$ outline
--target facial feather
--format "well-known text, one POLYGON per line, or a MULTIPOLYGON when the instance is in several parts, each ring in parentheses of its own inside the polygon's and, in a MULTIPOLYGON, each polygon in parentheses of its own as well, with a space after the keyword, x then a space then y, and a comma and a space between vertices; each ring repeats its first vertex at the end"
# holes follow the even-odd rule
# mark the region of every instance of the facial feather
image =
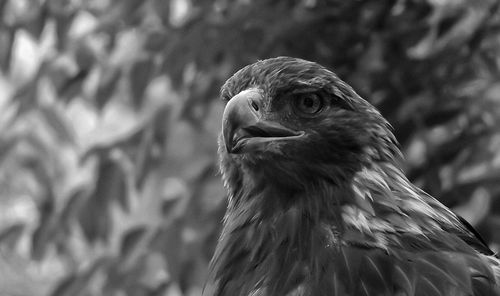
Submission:
POLYGON ((475 295, 481 291, 485 293, 499 293, 500 264, 485 244, 450 210, 409 182, 399 167, 400 153, 390 126, 379 112, 332 72, 314 63, 294 58, 281 57, 257 62, 235 73, 222 87, 221 96, 224 101, 235 100, 226 108, 222 134, 219 141, 220 166, 229 201, 223 229, 212 263, 212 279, 215 284, 215 295, 370 295, 475 295), (305 109, 320 105, 312 114, 297 112, 297 99, 305 109), (252 96, 246 96, 245 90, 252 90, 252 96))

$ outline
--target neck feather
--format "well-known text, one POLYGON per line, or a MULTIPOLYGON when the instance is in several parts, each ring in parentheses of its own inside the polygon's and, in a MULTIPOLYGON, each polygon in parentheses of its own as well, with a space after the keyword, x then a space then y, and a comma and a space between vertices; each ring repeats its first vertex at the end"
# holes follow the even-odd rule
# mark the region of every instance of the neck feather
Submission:
MULTIPOLYGON (((257 289, 264 288, 272 295, 279 295, 271 292, 298 289, 304 281, 320 282, 325 269, 334 269, 335 266, 325 265, 328 258, 335 257, 343 246, 351 244, 383 249, 389 248, 394 243, 389 236, 403 230, 418 235, 425 235, 431 231, 439 231, 458 223, 456 216, 439 203, 410 183, 393 162, 372 162, 371 167, 364 167, 353 175, 351 179, 341 183, 335 183, 325 180, 302 190, 285 190, 254 176, 247 178, 243 175, 234 176, 225 183, 238 184, 237 188, 228 188, 231 195, 228 210, 224 220, 224 228, 212 264, 213 272, 219 291, 217 295, 231 295, 232 291, 247 291, 243 295, 249 294, 257 289), (232 285, 240 283, 238 287, 232 285)), ((325 278, 325 283, 332 282, 325 278)))

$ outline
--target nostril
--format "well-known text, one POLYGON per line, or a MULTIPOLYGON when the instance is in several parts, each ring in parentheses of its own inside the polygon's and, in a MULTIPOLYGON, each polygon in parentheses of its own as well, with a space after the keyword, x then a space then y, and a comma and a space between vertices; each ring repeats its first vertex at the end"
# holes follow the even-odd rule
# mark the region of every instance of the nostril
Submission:
POLYGON ((256 111, 259 111, 259 107, 257 103, 256 102, 252 100, 250 104, 252 108, 256 111))

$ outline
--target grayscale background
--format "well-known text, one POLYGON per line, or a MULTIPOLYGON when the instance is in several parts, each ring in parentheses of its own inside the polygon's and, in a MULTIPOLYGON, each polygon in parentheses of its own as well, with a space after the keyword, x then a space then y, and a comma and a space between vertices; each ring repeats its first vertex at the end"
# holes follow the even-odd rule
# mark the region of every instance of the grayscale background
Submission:
POLYGON ((477 228, 494 251, 500 251, 500 2, 495 0, 369 0, 363 1, 279 0, 271 1, 235 0, 0 0, 0 296, 149 295, 200 295, 225 209, 225 195, 217 168, 217 138, 223 106, 218 97, 219 87, 234 71, 257 60, 282 55, 305 58, 325 65, 354 87, 360 95, 376 105, 393 126, 406 158, 403 167, 411 180, 457 212, 477 228))

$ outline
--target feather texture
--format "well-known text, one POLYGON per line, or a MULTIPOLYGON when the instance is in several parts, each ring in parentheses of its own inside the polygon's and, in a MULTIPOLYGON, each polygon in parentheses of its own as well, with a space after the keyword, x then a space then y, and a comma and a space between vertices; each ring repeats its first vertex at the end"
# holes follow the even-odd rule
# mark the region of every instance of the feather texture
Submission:
MULTIPOLYGON (((222 177, 230 199, 221 236, 212 261, 211 274, 217 296, 257 295, 261 296, 356 295, 500 295, 500 262, 470 226, 439 202, 409 182, 399 167, 400 153, 389 125, 376 109, 361 98, 332 72, 314 63, 298 59, 282 57, 258 62, 242 69, 227 81, 220 94, 227 102, 246 89, 258 89, 260 95, 255 120, 279 124, 289 130, 300 131, 300 136, 285 139, 277 138, 259 142, 259 152, 230 153, 221 135, 219 150, 222 177), (300 116, 290 111, 296 91, 313 93, 325 100, 325 108, 313 116, 300 116)), ((269 136, 261 131, 255 137, 269 136)))

